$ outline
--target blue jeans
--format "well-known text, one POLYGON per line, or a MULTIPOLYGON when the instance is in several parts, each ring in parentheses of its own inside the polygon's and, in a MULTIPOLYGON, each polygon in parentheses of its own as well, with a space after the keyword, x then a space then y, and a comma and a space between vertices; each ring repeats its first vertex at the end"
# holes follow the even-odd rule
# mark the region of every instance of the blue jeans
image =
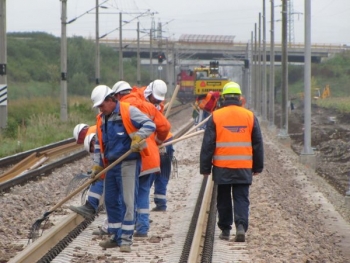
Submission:
POLYGON ((149 175, 144 175, 139 177, 138 199, 137 204, 137 215, 136 228, 136 232, 142 234, 147 234, 149 229, 149 200, 152 174, 147 174, 149 175))
POLYGON ((217 190, 217 207, 219 220, 218 221, 218 227, 222 230, 232 230, 233 219, 236 227, 240 224, 242 224, 246 232, 248 230, 249 220, 249 208, 250 204, 249 197, 249 189, 250 185, 246 184, 219 184, 217 190))
POLYGON ((138 189, 138 176, 140 172, 141 163, 140 160, 131 160, 129 161, 123 161, 108 171, 104 180, 105 204, 108 221, 108 231, 110 234, 114 234, 114 238, 118 245, 132 245, 132 236, 134 231, 136 216, 137 199, 138 189))
POLYGON ((87 198, 88 202, 92 205, 95 211, 97 212, 103 192, 103 180, 98 180, 91 184, 91 185, 89 190, 87 194, 87 198))
POLYGON ((154 201, 156 205, 157 208, 161 210, 166 210, 167 207, 166 202, 167 204, 166 196, 167 186, 170 178, 171 172, 171 163, 173 156, 173 154, 174 150, 172 145, 168 145, 167 147, 166 145, 166 154, 160 156, 161 162, 161 173, 159 174, 152 174, 151 185, 152 185, 154 181, 154 201))

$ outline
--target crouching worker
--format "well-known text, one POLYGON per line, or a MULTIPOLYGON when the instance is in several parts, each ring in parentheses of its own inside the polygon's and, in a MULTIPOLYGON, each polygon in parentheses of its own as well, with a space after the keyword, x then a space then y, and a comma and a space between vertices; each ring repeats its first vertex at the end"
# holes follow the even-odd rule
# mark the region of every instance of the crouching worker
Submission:
MULTIPOLYGON (((98 209, 100 205, 103 191, 103 181, 97 180, 91 185, 87 194, 87 199, 84 205, 76 207, 77 206, 71 206, 68 208, 86 218, 90 218, 97 214, 98 209)), ((96 125, 92 126, 85 124, 77 124, 73 131, 73 135, 76 140, 77 144, 81 144, 84 143, 85 150, 92 154, 94 151, 95 136, 96 130, 96 125)), ((97 169, 93 169, 89 173, 92 178, 101 170, 97 166, 97 169)), ((97 157, 93 153, 92 158, 94 160, 98 160, 98 154, 97 157)))

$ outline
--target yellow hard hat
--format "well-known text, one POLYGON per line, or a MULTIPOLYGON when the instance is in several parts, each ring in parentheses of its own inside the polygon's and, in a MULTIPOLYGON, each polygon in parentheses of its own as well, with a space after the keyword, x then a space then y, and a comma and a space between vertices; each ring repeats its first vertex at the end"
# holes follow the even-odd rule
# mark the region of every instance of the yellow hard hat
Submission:
POLYGON ((230 82, 226 84, 225 85, 223 88, 222 95, 231 94, 242 94, 239 84, 235 82, 230 82))

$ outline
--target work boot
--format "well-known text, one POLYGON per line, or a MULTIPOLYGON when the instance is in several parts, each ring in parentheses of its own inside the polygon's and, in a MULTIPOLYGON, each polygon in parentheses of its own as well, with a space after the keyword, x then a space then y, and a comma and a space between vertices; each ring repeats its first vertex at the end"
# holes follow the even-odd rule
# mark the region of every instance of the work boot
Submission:
POLYGON ((143 234, 141 233, 135 232, 133 236, 134 237, 148 237, 148 234, 147 233, 143 234))
POLYGON ((239 224, 236 231, 235 242, 245 242, 245 231, 243 225, 239 224))
POLYGON ((120 252, 131 252, 131 246, 129 245, 121 245, 120 248, 120 252))
POLYGON ((87 202, 82 206, 77 206, 79 207, 73 206, 69 206, 69 209, 84 217, 84 218, 88 218, 88 219, 92 217, 96 214, 95 210, 89 202, 87 202))
POLYGON ((225 240, 229 240, 230 238, 230 230, 226 229, 224 230, 222 230, 221 234, 219 236, 220 239, 225 240))
POLYGON ((103 241, 102 240, 99 244, 100 247, 101 245, 101 247, 106 249, 108 248, 112 248, 119 247, 119 246, 115 240, 113 239, 108 239, 103 241))
POLYGON ((100 227, 97 228, 99 229, 94 230, 92 233, 92 235, 99 235, 97 236, 109 235, 109 233, 105 231, 100 227))
POLYGON ((165 212, 166 210, 166 208, 162 208, 157 206, 155 207, 150 211, 161 212, 165 212))

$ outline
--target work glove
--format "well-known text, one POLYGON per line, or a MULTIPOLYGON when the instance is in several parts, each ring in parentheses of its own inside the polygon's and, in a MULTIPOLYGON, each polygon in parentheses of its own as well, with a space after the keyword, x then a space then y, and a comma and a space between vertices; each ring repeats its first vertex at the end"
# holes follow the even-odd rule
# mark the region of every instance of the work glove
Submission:
POLYGON ((91 170, 90 177, 90 178, 94 178, 95 176, 96 175, 103 170, 103 167, 102 167, 98 165, 94 165, 91 170))
POLYGON ((134 152, 140 152, 142 149, 142 144, 140 143, 142 140, 142 139, 139 135, 135 134, 132 138, 131 145, 130 149, 134 152))

